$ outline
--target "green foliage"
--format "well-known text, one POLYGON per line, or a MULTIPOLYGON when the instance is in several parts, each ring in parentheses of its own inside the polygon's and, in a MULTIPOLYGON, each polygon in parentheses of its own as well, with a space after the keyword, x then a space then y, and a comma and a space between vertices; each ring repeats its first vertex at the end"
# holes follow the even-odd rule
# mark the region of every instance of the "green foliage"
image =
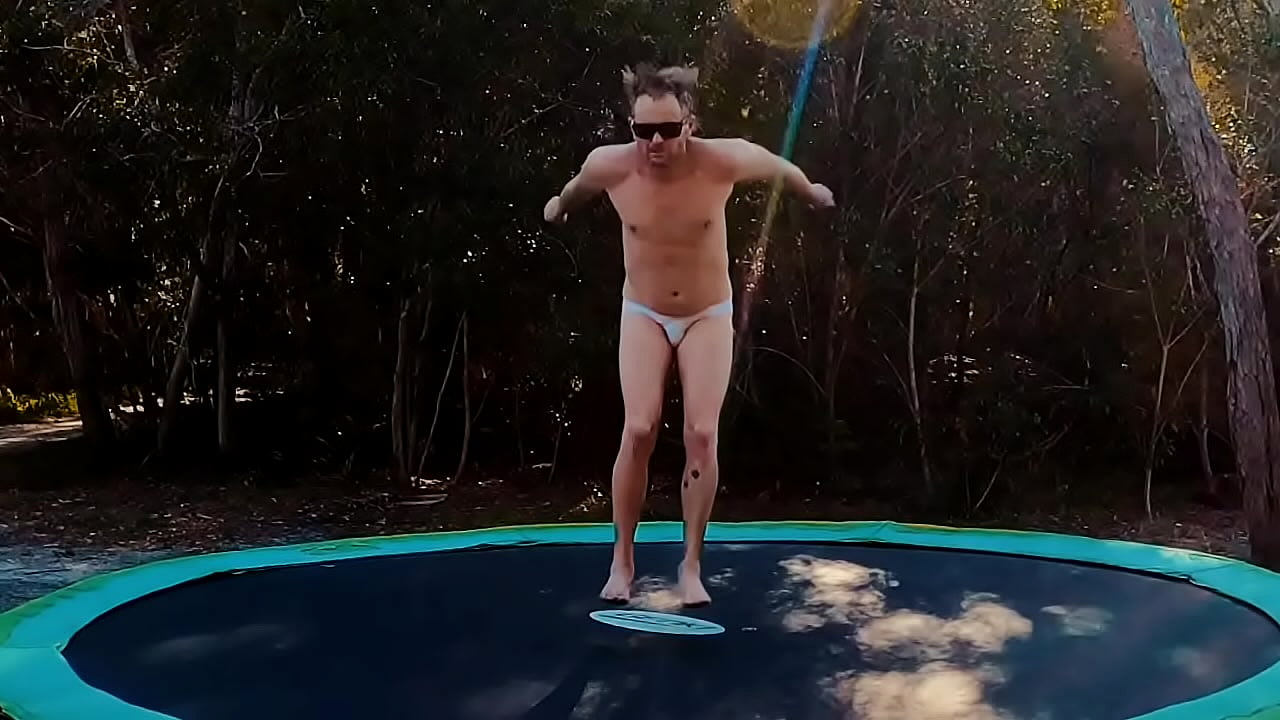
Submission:
MULTIPOLYGON (((190 395, 206 404, 216 383, 215 318, 223 318, 239 387, 343 463, 355 455, 385 466, 402 310, 415 309, 405 345, 416 435, 436 426, 427 471, 451 472, 457 459, 466 372, 479 462, 575 462, 602 474, 615 447, 619 412, 615 337, 622 272, 616 220, 601 201, 562 227, 543 224, 540 210, 596 144, 626 139, 618 69, 639 60, 691 62, 703 69, 702 121, 707 134, 739 134, 777 148, 789 114, 814 3, 564 0, 543 3, 339 1, 134 3, 127 31, 139 61, 134 67, 110 4, 81 12, 47 0, 0 21, 0 174, 0 277, 0 370, 19 388, 71 388, 42 255, 42 229, 48 217, 65 217, 74 249, 67 278, 85 304, 85 333, 110 402, 150 404, 161 396, 185 329, 187 302, 197 272, 211 285, 211 312, 191 327, 190 395), (453 343, 463 312, 468 318, 466 368, 453 343), (233 248, 225 279, 222 254, 200 260, 202 249, 233 248)), ((921 0, 913 3, 841 3, 822 52, 793 159, 836 192, 839 211, 822 217, 786 202, 772 231, 765 284, 752 301, 751 348, 731 394, 725 445, 731 464, 839 477, 838 491, 861 492, 896 466, 916 467, 922 437, 943 494, 975 500, 993 473, 1039 476, 1039 467, 1142 466, 1154 415, 1165 417, 1174 446, 1200 413, 1194 393, 1173 392, 1200 361, 1213 367, 1210 421, 1222 431, 1221 366, 1201 270, 1202 232, 1136 50, 1111 2, 921 0), (1167 358, 1168 395, 1156 403, 1165 328, 1192 328, 1167 358), (916 366, 918 416, 912 410, 910 366, 916 366)), ((1276 212, 1278 75, 1257 25, 1204 1, 1179 6, 1192 50, 1213 81, 1210 102, 1244 171, 1259 232, 1276 212)), ((761 229, 766 191, 746 187, 728 208, 735 283, 761 229)), ((918 487, 888 486, 894 495, 918 495, 918 487)))
POLYGON ((0 424, 32 422, 43 420, 73 417, 79 412, 74 393, 49 393, 32 396, 15 394, 10 388, 0 387, 0 424))

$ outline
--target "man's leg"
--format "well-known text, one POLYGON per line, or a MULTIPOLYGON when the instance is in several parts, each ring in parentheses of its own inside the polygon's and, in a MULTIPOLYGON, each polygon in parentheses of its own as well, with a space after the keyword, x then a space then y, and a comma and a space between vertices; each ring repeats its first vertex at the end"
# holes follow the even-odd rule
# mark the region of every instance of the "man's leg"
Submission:
POLYGON ((698 320, 689 330, 678 348, 677 357, 684 401, 684 440, 687 460, 682 483, 682 500, 685 529, 685 556, 680 568, 678 590, 683 602, 689 606, 711 602, 701 580, 701 560, 704 537, 718 487, 719 469, 717 456, 719 421, 732 367, 734 325, 732 314, 722 314, 698 320))
POLYGON ((624 424, 619 452, 613 469, 612 498, 615 544, 610 576, 600 595, 605 600, 624 602, 629 600, 634 573, 633 543, 636 529, 646 494, 649 462, 655 445, 662 407, 664 386, 671 362, 672 348, 662 328, 654 321, 636 313, 624 311, 620 322, 619 367, 624 407, 624 424))

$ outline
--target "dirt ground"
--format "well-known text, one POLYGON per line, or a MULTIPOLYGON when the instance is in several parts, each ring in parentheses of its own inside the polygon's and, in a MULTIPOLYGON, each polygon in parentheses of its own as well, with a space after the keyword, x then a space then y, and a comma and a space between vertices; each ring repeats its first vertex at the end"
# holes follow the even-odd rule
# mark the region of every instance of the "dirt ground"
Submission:
MULTIPOLYGON (((429 493, 412 497, 375 487, 354 489, 338 480, 322 480, 285 489, 238 484, 173 485, 121 481, 109 485, 40 491, 0 491, 0 542, 78 547, 110 547, 140 551, 179 547, 195 552, 314 539, 329 539, 544 522, 608 521, 607 499, 600 489, 531 492, 499 479, 476 480, 445 496, 429 493)), ((948 519, 946 524, 1065 532, 1101 538, 1133 540, 1238 557, 1247 557, 1247 536, 1239 513, 1189 504, 1164 508, 1158 517, 1149 521, 1139 513, 1098 508, 1066 513, 1007 513, 992 517, 948 519)), ((900 517, 881 507, 798 501, 781 502, 725 497, 717 502, 716 521, 800 519, 921 521, 925 518, 900 517)), ((672 492, 658 492, 650 497, 647 519, 679 519, 679 498, 672 492)))
MULTIPOLYGON (((164 557, 306 541, 533 523, 609 521, 604 477, 574 482, 558 479, 552 485, 534 471, 523 477, 489 477, 476 470, 451 493, 425 488, 421 493, 407 494, 382 485, 362 485, 344 477, 315 477, 281 486, 210 472, 203 477, 169 481, 125 477, 85 479, 42 490, 6 488, 0 471, 0 612, 89 575, 164 557)), ((1049 531, 1144 542, 1247 559, 1248 541, 1240 513, 1179 501, 1161 500, 1159 517, 1147 519, 1139 506, 1114 504, 1069 511, 1004 512, 980 517, 911 517, 894 508, 877 504, 742 497, 727 491, 718 499, 714 519, 721 521, 770 520, 886 520, 1049 531)), ((676 483, 656 475, 645 520, 675 520, 681 517, 676 483)), ((75 429, 48 424, 36 434, 9 432, 10 446, 0 452, 10 462, 19 454, 18 445, 34 443, 63 452, 61 442, 75 429)))
POLYGON ((58 420, 44 422, 7 425, 0 425, 0 454, 20 452, 37 444, 46 443, 76 438, 80 435, 80 420, 58 420))

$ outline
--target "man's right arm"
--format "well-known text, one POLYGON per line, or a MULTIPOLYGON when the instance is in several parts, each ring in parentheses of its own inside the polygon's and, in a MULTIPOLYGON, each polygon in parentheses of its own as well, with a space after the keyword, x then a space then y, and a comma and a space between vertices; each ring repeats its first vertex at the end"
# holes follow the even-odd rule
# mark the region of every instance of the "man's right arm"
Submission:
POLYGON ((579 206, 617 182, 623 173, 617 149, 608 145, 591 150, 576 176, 566 184, 558 196, 551 199, 544 211, 545 219, 552 222, 563 222, 566 218, 568 211, 579 206))

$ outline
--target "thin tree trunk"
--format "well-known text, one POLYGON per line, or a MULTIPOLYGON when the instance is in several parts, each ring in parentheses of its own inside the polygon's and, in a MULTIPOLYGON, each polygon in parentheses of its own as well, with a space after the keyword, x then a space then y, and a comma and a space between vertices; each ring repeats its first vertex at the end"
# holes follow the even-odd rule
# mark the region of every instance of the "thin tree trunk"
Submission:
POLYGON ((463 366, 460 374, 461 378, 464 405, 463 410, 464 424, 459 463, 453 478, 454 483, 459 481, 465 468, 468 457, 473 421, 471 410, 471 402, 469 376, 469 363, 468 320, 465 312, 462 321, 462 342, 463 366))
POLYGON ((424 471, 426 460, 432 444, 441 409, 443 398, 452 370, 457 351, 458 344, 466 317, 465 312, 456 330, 445 375, 442 381, 437 397, 432 421, 423 445, 417 468, 417 473, 420 477, 424 471))
POLYGON ((230 454, 232 447, 232 424, 231 417, 236 395, 235 370, 229 347, 228 326, 231 309, 227 291, 231 286, 236 247, 234 235, 229 224, 223 231, 221 272, 219 284, 223 291, 219 298, 216 329, 217 373, 216 409, 217 413, 217 437, 219 452, 224 455, 230 454))
POLYGON ((568 419, 567 414, 567 402, 562 404, 562 411, 561 421, 558 427, 553 447, 553 453, 547 478, 547 483, 550 484, 555 476, 558 463, 558 459, 561 441, 564 429, 568 419))
MULTIPOLYGON (((173 429, 182 401, 182 395, 188 371, 193 330, 201 317, 207 297, 207 290, 202 271, 196 270, 184 320, 183 330, 169 375, 157 440, 157 452, 163 456, 169 448, 173 429)), ((207 262, 212 240, 210 236, 205 236, 200 262, 207 262)))
POLYGON ((114 9, 120 28, 127 59, 132 69, 137 69, 139 65, 130 25, 128 0, 115 0, 114 9))
MULTIPOLYGON (((415 455, 419 436, 418 430, 422 416, 419 400, 426 355, 422 350, 425 345, 428 334, 433 301, 430 291, 430 281, 429 276, 426 282, 427 290, 418 292, 411 305, 410 330, 417 328, 417 339, 412 345, 413 367, 407 378, 405 417, 407 428, 406 443, 407 457, 410 463, 415 455)), ((412 464, 405 466, 412 471, 412 464)))
POLYGON ((393 379, 391 420, 392 448, 396 482, 408 485, 411 475, 411 443, 408 435, 407 408, 409 403, 407 381, 410 350, 410 321, 413 303, 412 297, 401 300, 397 329, 397 356, 393 379))
POLYGON ((1193 79, 1187 53, 1169 0, 1127 0, 1129 13, 1143 47, 1146 64, 1159 95, 1201 215, 1215 263, 1215 281, 1226 348, 1229 412, 1237 464, 1243 481, 1246 515, 1251 539, 1253 562, 1280 571, 1280 418, 1255 246, 1250 237, 1239 188, 1222 144, 1214 132, 1201 95, 1193 79))
POLYGON ((102 393, 99 373, 86 326, 84 305, 76 288, 70 266, 70 250, 64 218, 58 203, 51 196, 53 191, 46 179, 46 216, 44 222, 44 262, 47 282, 54 309, 54 317, 75 389, 83 433, 92 446, 99 450, 106 450, 115 439, 114 427, 102 393))
POLYGON ((1201 363, 1199 375, 1199 385, 1198 432, 1198 445, 1202 474, 1208 497, 1215 499, 1218 495, 1218 485, 1216 476, 1213 469, 1209 448, 1209 428, 1208 421, 1209 381, 1208 362, 1201 363))
MULTIPOLYGON (((213 279, 218 285, 216 290, 221 301, 225 302, 228 291, 229 264, 234 255, 234 240, 227 231, 229 212, 224 213, 224 201, 227 193, 231 192, 228 181, 241 153, 236 144, 243 142, 232 138, 226 164, 210 201, 206 233, 194 271, 194 278, 180 343, 171 369, 157 442, 157 452, 163 456, 168 449, 179 408, 190 356, 192 330, 200 320, 208 295, 208 283, 204 278, 220 248, 221 254, 218 277, 213 279), (220 246, 214 239, 220 236, 222 241, 220 246), (220 217, 225 221, 221 224, 216 222, 220 217)), ((216 328, 218 375, 214 395, 219 447, 223 448, 224 424, 229 429, 229 421, 224 419, 223 413, 228 404, 221 399, 229 384, 223 374, 226 367, 224 310, 220 308, 216 310, 216 328)), ((231 98, 227 114, 226 124, 239 124, 245 116, 246 90, 238 70, 232 69, 231 98)), ((238 50, 240 44, 239 27, 235 32, 235 43, 238 50)))
POLYGON ((522 433, 521 412, 521 390, 522 380, 518 380, 515 389, 515 408, 513 420, 519 459, 519 469, 524 470, 526 466, 524 445, 522 433))
POLYGON ((230 366, 226 320, 219 316, 216 326, 216 350, 217 374, 215 400, 217 441, 219 452, 224 455, 229 454, 231 450, 231 411, 235 394, 233 372, 230 366))
POLYGON ((837 391, 844 349, 844 340, 840 332, 844 309, 843 298, 847 296, 848 272, 838 247, 835 252, 833 279, 831 286, 824 343, 825 356, 822 400, 824 405, 827 440, 827 478, 836 483, 840 470, 839 464, 838 437, 837 391))
POLYGON ((920 287, 918 251, 913 267, 913 280, 909 308, 907 347, 909 382, 910 404, 917 431, 919 457, 926 495, 932 500, 934 493, 934 487, 929 457, 919 388, 916 349, 918 302, 920 287))
POLYGON ((1163 427, 1163 408, 1169 356, 1171 346, 1162 339, 1161 358, 1158 372, 1156 397, 1144 471, 1144 496, 1145 508, 1148 519, 1154 518, 1152 498, 1153 477, 1157 448, 1163 427))

